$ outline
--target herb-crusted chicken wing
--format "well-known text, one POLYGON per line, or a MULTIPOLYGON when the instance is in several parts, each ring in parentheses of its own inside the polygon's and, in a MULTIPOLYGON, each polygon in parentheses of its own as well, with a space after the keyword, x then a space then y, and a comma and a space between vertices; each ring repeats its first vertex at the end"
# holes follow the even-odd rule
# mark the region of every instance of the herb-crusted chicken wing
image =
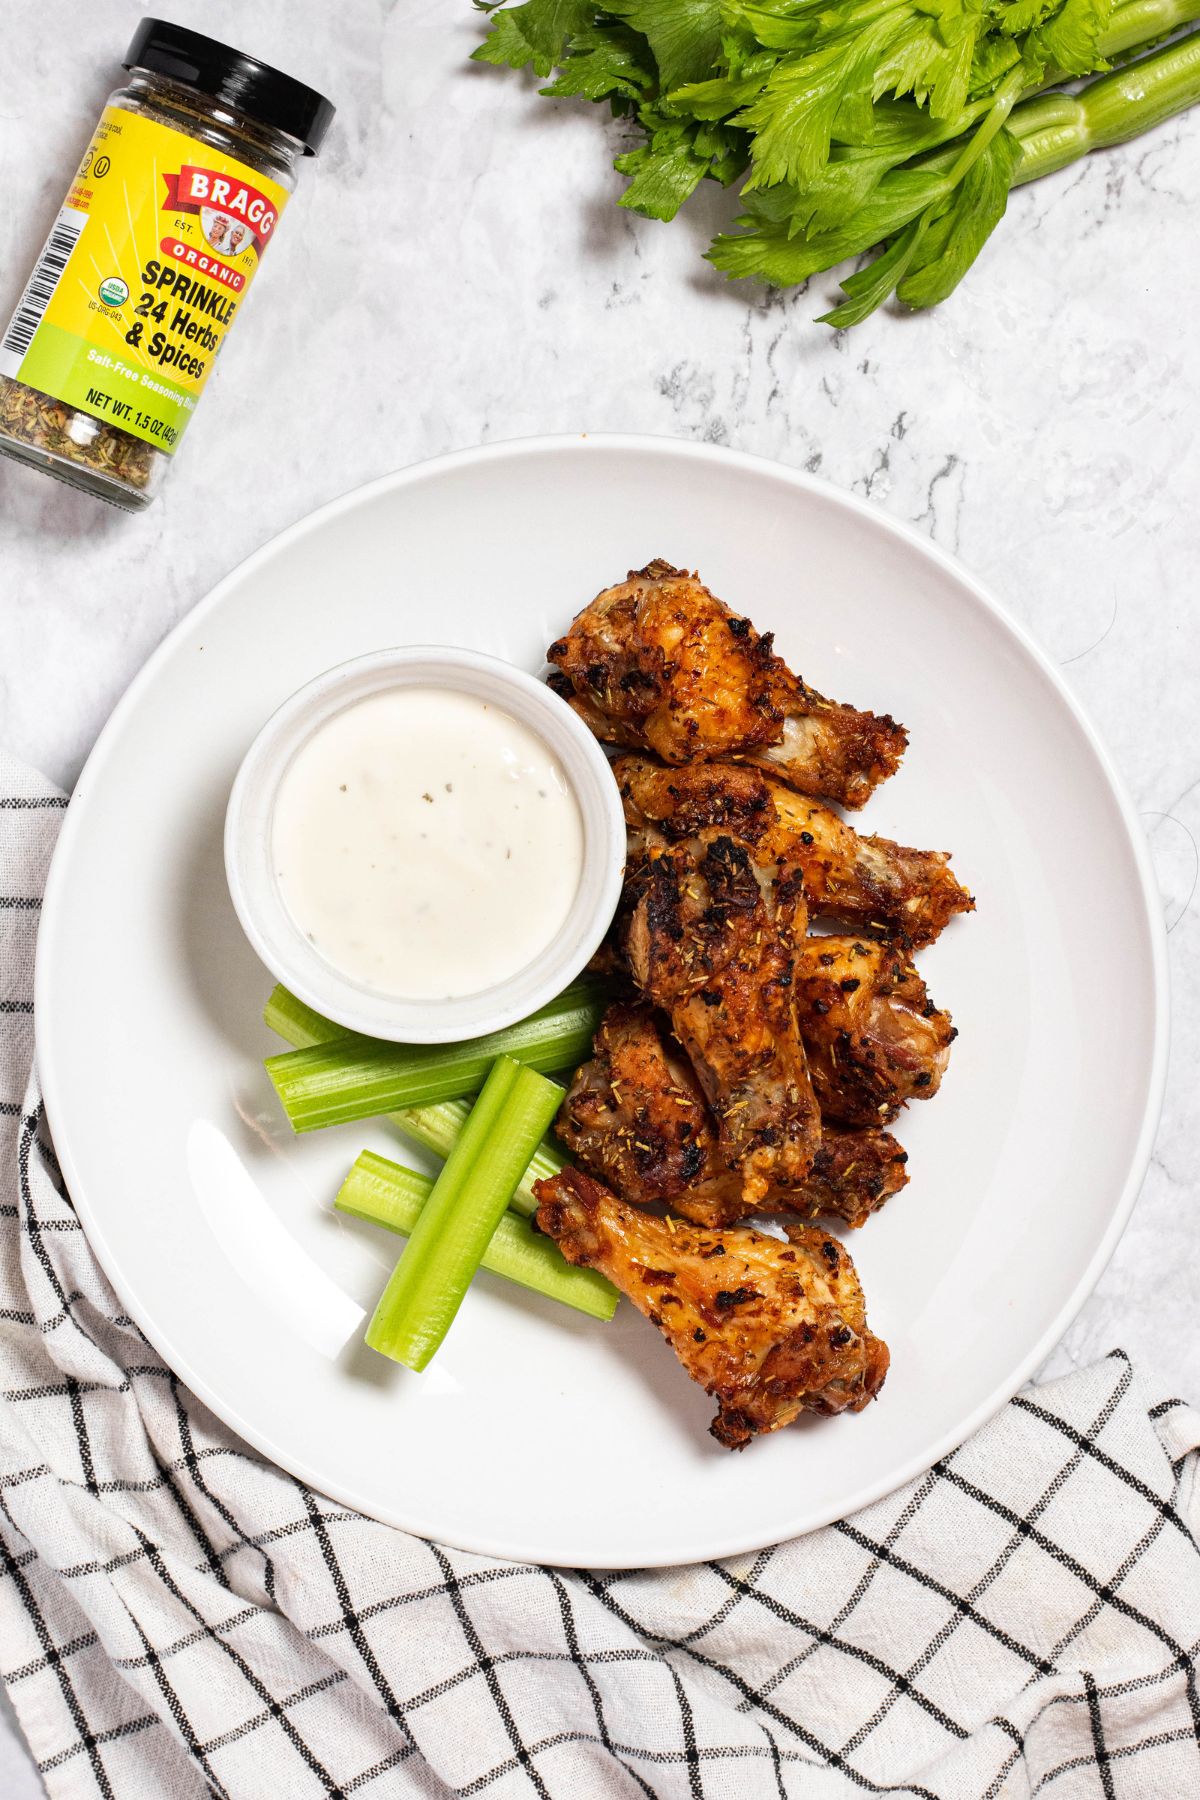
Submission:
POLYGON ((624 948, 634 980, 646 996, 669 1015, 717 1121, 722 1160, 738 1176, 748 1212, 772 1189, 798 1187, 804 1182, 820 1144, 820 1119, 792 1004, 792 955, 778 930, 765 894, 774 900, 773 884, 762 881, 745 847, 718 835, 693 859, 684 845, 668 850, 654 848, 635 862, 627 886, 624 948))
POLYGON ((752 1437, 788 1425, 803 1409, 826 1414, 861 1409, 878 1391, 888 1368, 888 1347, 867 1328, 861 1286, 845 1247, 813 1226, 793 1226, 787 1244, 748 1227, 716 1232, 668 1222, 623 1203, 583 1171, 570 1169, 536 1184, 538 1228, 553 1238, 568 1261, 601 1270, 660 1329, 689 1375, 719 1402, 711 1433, 727 1448, 742 1449, 752 1437))
POLYGON ((894 945, 846 937, 806 938, 795 957, 795 1010, 822 1116, 856 1127, 888 1123, 909 1099, 930 1097, 938 1090, 956 1033, 949 1014, 937 1008, 905 953, 894 945))
POLYGON ((766 867, 784 861, 798 868, 810 911, 877 934, 897 935, 915 947, 932 942, 954 914, 974 909, 974 901, 951 872, 947 853, 911 849, 881 837, 861 836, 821 802, 801 795, 745 763, 708 762, 675 769, 636 755, 620 757, 614 766, 632 833, 650 826, 672 841, 719 829, 752 846, 756 863, 766 867))
POLYGON ((595 1037, 592 1057, 578 1069, 555 1122, 556 1135, 576 1157, 626 1199, 640 1205, 672 1200, 691 1191, 713 1195, 714 1205, 724 1196, 740 1206, 742 1184, 718 1156, 716 1130, 688 1061, 677 1045, 673 1052, 653 1010, 646 1005, 617 1003, 607 1009, 595 1037))
MULTIPOLYGON (((715 1228, 735 1223, 750 1214, 740 1178, 726 1167, 719 1152, 716 1128, 687 1059, 669 1037, 658 1015, 647 1005, 610 1005, 597 1032, 592 1058, 578 1070, 558 1116, 556 1133, 582 1164, 628 1202, 641 1205, 663 1202, 692 1223, 715 1228)), ((756 1211, 786 1210, 804 1217, 830 1213, 857 1227, 906 1183, 906 1155, 898 1143, 885 1132, 826 1127, 810 1173, 800 1188, 762 1195, 756 1211)))
POLYGON ((596 597, 546 653, 559 672, 551 680, 602 740, 628 748, 646 748, 671 765, 736 756, 762 764, 799 791, 857 808, 898 765, 908 740, 895 721, 828 700, 793 674, 774 651, 772 634, 760 636, 748 619, 736 615, 693 575, 657 560, 596 597))

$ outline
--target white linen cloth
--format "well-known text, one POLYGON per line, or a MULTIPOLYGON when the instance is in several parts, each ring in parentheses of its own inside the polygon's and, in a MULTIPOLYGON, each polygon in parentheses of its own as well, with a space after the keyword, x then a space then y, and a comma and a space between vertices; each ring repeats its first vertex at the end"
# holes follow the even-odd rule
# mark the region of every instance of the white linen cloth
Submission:
POLYGON ((1200 1565, 1196 1476, 1200 1418, 1180 1400, 1151 1404, 1123 1355, 1019 1396, 982 1432, 920 1480, 845 1522, 770 1551, 685 1570, 601 1575, 508 1564, 435 1546, 346 1511, 305 1488, 246 1448, 182 1387, 129 1321, 93 1259, 59 1175, 38 1091, 32 1031, 32 956, 42 883, 64 803, 41 779, 10 762, 0 768, 0 1669, 50 1794, 132 1800, 304 1800, 308 1796, 662 1797, 666 1800, 766 1800, 885 1793, 935 1800, 1142 1799, 1200 1794, 1200 1565))

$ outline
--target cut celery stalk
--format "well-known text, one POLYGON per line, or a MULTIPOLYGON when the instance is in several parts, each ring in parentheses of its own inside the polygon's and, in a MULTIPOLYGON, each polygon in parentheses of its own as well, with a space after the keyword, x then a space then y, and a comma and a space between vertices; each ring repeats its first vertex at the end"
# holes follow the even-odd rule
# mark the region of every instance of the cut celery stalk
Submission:
POLYGON ((463 1043, 425 1046, 392 1044, 347 1034, 268 1058, 265 1065, 294 1130, 301 1132, 456 1098, 478 1091, 495 1057, 503 1054, 537 1071, 550 1072, 575 1064, 587 1054, 603 1008, 594 987, 581 982, 517 1025, 463 1043))
MULTIPOLYGON (((395 1128, 444 1160, 455 1144, 470 1111, 469 1100, 451 1100, 418 1107, 401 1108, 385 1115, 395 1128)), ((340 1028, 290 994, 286 988, 277 986, 267 1001, 263 1014, 265 1023, 293 1047, 301 1048, 341 1036, 340 1028)), ((527 1217, 536 1212, 537 1202, 532 1183, 558 1174, 568 1160, 548 1138, 537 1148, 510 1201, 510 1209, 527 1217)))
POLYGON ((369 1346, 417 1371, 423 1370, 445 1337, 529 1159, 556 1112, 562 1093, 552 1082, 508 1056, 496 1057, 474 1107, 414 1226, 409 1243, 379 1301, 365 1337, 369 1346))
MULTIPOLYGON (((550 1239, 537 1235, 527 1221, 508 1212, 503 1214, 481 1259, 482 1267, 517 1284, 604 1322, 612 1318, 619 1300, 617 1290, 593 1269, 568 1264, 550 1239)), ((369 1151, 363 1151, 349 1172, 334 1202, 336 1211, 409 1236, 434 1185, 433 1180, 369 1151)))
MULTIPOLYGON (((481 1261, 483 1268, 604 1322, 612 1318, 620 1295, 594 1270, 568 1264, 550 1240, 538 1235, 518 1212, 529 1216, 537 1208, 532 1183, 560 1172, 567 1161, 549 1140, 544 1140, 532 1157, 481 1261)), ((336 1210, 408 1236, 434 1181, 370 1151, 362 1151, 334 1201, 336 1210)), ((445 1160, 457 1141, 472 1107, 468 1100, 456 1100, 401 1110, 386 1115, 395 1128, 445 1160)), ((265 1024, 296 1048, 342 1035, 337 1026, 277 985, 264 1007, 265 1024)))
MULTIPOLYGON (((470 1101, 456 1100, 427 1106, 402 1109, 387 1116, 401 1131, 441 1158, 446 1159, 454 1148, 471 1109, 470 1101)), ((533 1189, 533 1182, 555 1176, 566 1164, 566 1159, 549 1140, 545 1140, 534 1152, 509 1203, 511 1209, 525 1217, 531 1217, 538 1205, 533 1189)), ((560 1106, 564 1090, 559 1087, 558 1096, 560 1106)))
POLYGON ((298 1048, 346 1036, 345 1030, 332 1022, 297 998, 283 985, 277 985, 268 998, 263 1011, 264 1023, 293 1047, 298 1048))

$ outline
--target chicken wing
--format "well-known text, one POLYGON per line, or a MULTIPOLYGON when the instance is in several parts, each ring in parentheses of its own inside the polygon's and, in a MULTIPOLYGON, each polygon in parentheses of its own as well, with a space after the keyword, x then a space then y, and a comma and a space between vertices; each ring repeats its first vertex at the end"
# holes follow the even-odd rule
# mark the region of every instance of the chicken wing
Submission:
MULTIPOLYGON (((597 1033, 592 1058, 578 1070, 555 1123, 558 1137, 590 1172, 606 1181, 622 1199, 638 1205, 665 1202, 690 1222, 716 1229, 749 1216, 741 1180, 726 1167, 720 1156, 715 1126, 688 1061, 649 1006, 617 1004, 608 1008, 597 1033)), ((801 1188, 764 1194, 756 1210, 835 1215, 857 1227, 906 1183, 906 1153, 886 1132, 826 1127, 811 1171, 801 1188)))
POLYGON ((536 1184, 538 1227, 555 1241, 568 1261, 599 1269, 660 1329, 688 1374, 719 1402, 711 1433, 727 1448, 740 1449, 754 1436, 788 1425, 803 1409, 825 1414, 861 1409, 878 1391, 888 1368, 888 1347, 867 1328, 861 1287, 849 1255, 837 1241, 812 1226, 792 1226, 788 1244, 749 1228, 709 1231, 667 1221, 627 1205, 583 1171, 570 1169, 536 1184))
POLYGON ((956 1031, 947 1012, 938 1010, 905 953, 892 945, 847 937, 806 938, 795 957, 795 1007, 815 1091, 824 1117, 853 1126, 879 1125, 890 1121, 909 1099, 931 1097, 940 1085, 956 1031))
POLYGON ((546 653, 559 672, 551 681, 603 741, 631 748, 648 748, 670 765, 734 756, 761 763, 800 792, 858 807, 898 765, 908 739, 894 720, 830 701, 795 676, 774 652, 772 634, 760 636, 748 620, 735 614, 692 575, 657 560, 596 597, 546 653))
POLYGON ((624 949, 634 978, 645 995, 669 1015, 717 1121, 721 1158, 739 1176, 746 1210, 751 1212, 771 1189, 801 1186, 820 1144, 820 1119, 792 1006, 792 959, 769 911, 760 877, 745 847, 717 835, 694 861, 683 847, 653 850, 636 861, 628 878, 624 949))
POLYGON ((691 1193, 708 1197, 718 1212, 731 1203, 741 1217, 741 1180, 719 1159, 716 1129, 688 1061, 677 1045, 673 1052, 653 1010, 644 1004, 609 1006, 595 1036, 592 1057, 578 1069, 555 1122, 556 1135, 580 1161, 627 1200, 642 1206, 691 1193))
POLYGON ((951 872, 947 853, 910 849, 882 837, 860 836, 828 807, 743 764, 712 762, 676 768, 628 754, 614 764, 631 831, 654 827, 670 842, 717 828, 752 846, 756 862, 765 868, 783 859, 799 868, 806 902, 813 912, 877 934, 898 935, 915 947, 932 942, 955 913, 974 910, 974 901, 951 872))

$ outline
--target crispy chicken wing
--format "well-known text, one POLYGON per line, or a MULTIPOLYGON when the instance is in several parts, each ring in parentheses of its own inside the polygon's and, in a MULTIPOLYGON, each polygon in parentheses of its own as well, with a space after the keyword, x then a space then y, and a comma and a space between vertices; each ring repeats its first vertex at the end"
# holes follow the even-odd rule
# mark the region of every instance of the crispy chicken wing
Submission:
POLYGON ((655 827, 669 842, 717 829, 753 846, 756 863, 766 867, 783 859, 800 870, 806 901, 813 912, 877 934, 900 935, 914 947, 932 942, 954 914, 974 909, 974 901, 951 872, 947 853, 911 849, 880 837, 861 836, 826 806, 744 764, 709 762, 674 769, 640 756, 626 755, 614 764, 631 832, 655 827))
POLYGON ((795 1005, 815 1090, 824 1117, 858 1127, 889 1122, 908 1099, 931 1097, 939 1088, 955 1033, 949 1014, 936 1008, 906 954, 895 946, 851 937, 810 937, 799 947, 795 961, 795 1005))
MULTIPOLYGON (((615 1004, 608 1009, 597 1032, 592 1058, 578 1070, 555 1124, 558 1137, 593 1174, 604 1179, 622 1199, 640 1205, 663 1202, 695 1224, 719 1228, 749 1216, 741 1180, 726 1167, 719 1153, 716 1129, 690 1066, 654 1011, 646 1005, 615 1004)), ((757 1211, 785 1210, 805 1216, 832 1214, 857 1227, 906 1183, 906 1153, 886 1132, 826 1127, 810 1174, 801 1188, 765 1194, 758 1203, 757 1211)))
POLYGON ((906 733, 895 721, 826 699, 794 675, 774 652, 772 634, 762 635, 708 591, 695 576, 658 560, 597 596, 546 654, 559 671, 552 681, 602 740, 630 748, 647 748, 671 765, 734 756, 762 763, 799 791, 860 807, 878 783, 894 772, 905 749, 906 733))
POLYGON ((671 1200, 692 1190, 703 1195, 714 1189, 714 1205, 724 1197, 740 1208, 742 1183, 719 1159, 716 1129, 689 1063, 677 1045, 673 1052, 653 1010, 644 1004, 614 1004, 607 1009, 595 1037, 592 1057, 578 1069, 555 1123, 556 1136, 582 1162, 628 1200, 639 1205, 671 1200))
POLYGON ((741 1449, 752 1437, 788 1425, 803 1409, 826 1414, 861 1409, 878 1391, 888 1368, 888 1349, 867 1327, 861 1288, 849 1255, 837 1241, 812 1226, 792 1226, 787 1243, 748 1228, 714 1232, 669 1222, 622 1203, 585 1172, 570 1169, 536 1184, 538 1227, 553 1238, 568 1261, 600 1269, 658 1327, 687 1371, 719 1404, 711 1432, 726 1448, 741 1449))
POLYGON ((685 846, 652 850, 634 863, 627 884, 625 951, 634 979, 645 995, 669 1015, 717 1121, 722 1160, 739 1175, 747 1212, 771 1190, 801 1186, 820 1144, 820 1121, 793 1009, 791 952, 781 937, 764 893, 774 898, 773 883, 762 882, 746 848, 717 835, 693 861, 685 846))

